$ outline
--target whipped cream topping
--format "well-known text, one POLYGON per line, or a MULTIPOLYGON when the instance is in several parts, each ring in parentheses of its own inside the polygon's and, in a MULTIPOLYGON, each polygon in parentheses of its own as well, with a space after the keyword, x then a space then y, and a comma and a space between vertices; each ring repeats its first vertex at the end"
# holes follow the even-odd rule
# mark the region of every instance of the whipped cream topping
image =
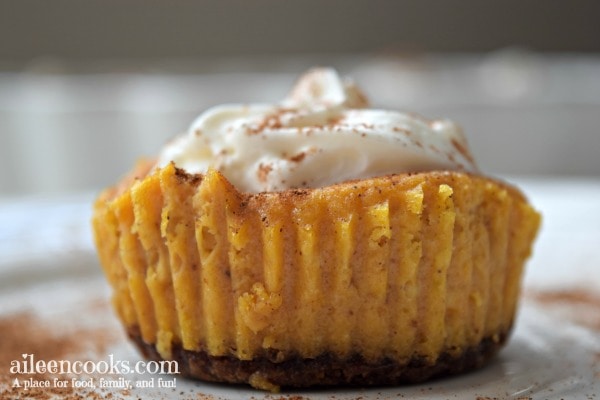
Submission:
POLYGON ((292 188, 319 187, 354 179, 361 179, 397 173, 439 170, 459 170, 476 172, 477 168, 460 127, 448 120, 429 120, 414 114, 367 108, 369 104, 365 96, 352 81, 341 79, 334 69, 318 68, 310 71, 301 77, 287 98, 279 104, 230 104, 213 107, 202 114, 192 123, 187 134, 177 137, 165 146, 158 160, 158 166, 164 166, 171 162, 190 173, 205 173, 210 167, 218 170, 241 191, 251 192, 276 191, 292 188))

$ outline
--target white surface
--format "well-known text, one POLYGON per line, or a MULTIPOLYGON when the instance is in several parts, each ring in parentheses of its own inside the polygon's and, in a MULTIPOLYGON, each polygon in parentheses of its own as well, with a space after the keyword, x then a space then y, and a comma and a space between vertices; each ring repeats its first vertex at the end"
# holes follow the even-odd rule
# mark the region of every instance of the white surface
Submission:
MULTIPOLYGON (((344 389, 321 391, 307 391, 271 395, 238 386, 212 385, 177 378, 177 390, 135 389, 128 393, 117 390, 114 398, 195 398, 201 393, 209 399, 276 399, 296 394, 310 399, 376 399, 399 398, 428 399, 474 399, 478 396, 505 399, 531 398, 538 399, 593 399, 600 391, 600 331, 567 316, 564 312, 525 295, 515 330, 508 345, 488 367, 473 373, 414 386, 367 389, 344 389)), ((85 312, 86 301, 108 298, 108 290, 93 252, 88 226, 92 195, 74 197, 11 199, 0 200, 0 317, 19 310, 34 310, 42 319, 57 320, 64 319, 76 325, 103 326, 123 336, 122 329, 107 306, 96 308, 94 313, 85 312), (29 230, 32 221, 44 222, 41 229, 29 230)), ((600 293, 600 215, 597 211, 600 197, 600 180, 565 180, 509 178, 513 182, 517 182, 544 216, 543 227, 527 270, 525 281, 525 294, 530 290, 566 289, 586 287, 593 293, 600 293)), ((106 352, 127 360, 140 360, 139 356, 124 338, 115 342, 106 352)), ((148 376, 137 376, 133 379, 144 380, 148 376)))

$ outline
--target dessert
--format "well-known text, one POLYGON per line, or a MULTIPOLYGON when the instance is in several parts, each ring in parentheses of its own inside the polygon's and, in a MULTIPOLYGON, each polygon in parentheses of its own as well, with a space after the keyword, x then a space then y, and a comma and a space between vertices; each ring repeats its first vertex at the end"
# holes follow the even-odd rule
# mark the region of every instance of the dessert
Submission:
POLYGON ((93 227, 100 260, 113 292, 114 307, 133 341, 147 358, 177 360, 184 375, 210 381, 244 383, 263 389, 336 385, 387 385, 419 381, 480 367, 503 346, 512 328, 518 303, 522 271, 541 219, 517 188, 480 173, 458 126, 447 120, 429 120, 416 115, 368 108, 367 99, 351 81, 342 80, 332 68, 310 70, 281 104, 225 105, 206 110, 191 126, 188 133, 169 142, 157 159, 141 161, 126 178, 101 193, 94 205, 93 227))

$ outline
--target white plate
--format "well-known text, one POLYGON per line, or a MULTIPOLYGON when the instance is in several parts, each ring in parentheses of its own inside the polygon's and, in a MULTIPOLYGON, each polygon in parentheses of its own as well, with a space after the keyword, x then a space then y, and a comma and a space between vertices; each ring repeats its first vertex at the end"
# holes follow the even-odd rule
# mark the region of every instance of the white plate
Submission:
MULTIPOLYGON (((515 330, 508 345, 492 363, 479 371, 418 385, 367 389, 341 389, 300 391, 268 394, 242 386, 215 385, 154 374, 130 374, 124 377, 134 382, 151 382, 152 377, 174 382, 176 388, 157 388, 151 388, 78 390, 72 393, 94 398, 94 394, 105 397, 110 393, 113 399, 157 398, 222 399, 292 399, 301 398, 337 400, 405 398, 418 399, 595 399, 600 393, 600 308, 598 303, 567 301, 541 301, 539 293, 584 287, 588 294, 600 293, 600 272, 595 267, 600 255, 600 223, 596 209, 600 191, 599 181, 571 182, 545 182, 521 180, 521 184, 545 217, 545 223, 526 275, 524 295, 515 330), (575 190, 579 195, 569 197, 575 190)), ((27 329, 47 329, 57 337, 80 338, 81 345, 70 359, 96 362, 113 358, 134 363, 142 359, 127 340, 108 303, 109 291, 95 259, 88 230, 90 195, 72 198, 46 199, 21 199, 17 201, 0 201, 0 219, 3 223, 0 234, 0 320, 5 320, 16 313, 30 312, 34 324, 23 331, 23 335, 31 334, 27 329), (33 221, 46 221, 45 228, 34 231, 27 229, 33 221), (92 339, 98 333, 103 339, 92 339)), ((11 390, 5 377, 0 383, 0 396, 11 390)), ((9 371, 0 370, 0 380, 9 371)), ((99 385, 99 375, 94 375, 94 382, 99 385)))

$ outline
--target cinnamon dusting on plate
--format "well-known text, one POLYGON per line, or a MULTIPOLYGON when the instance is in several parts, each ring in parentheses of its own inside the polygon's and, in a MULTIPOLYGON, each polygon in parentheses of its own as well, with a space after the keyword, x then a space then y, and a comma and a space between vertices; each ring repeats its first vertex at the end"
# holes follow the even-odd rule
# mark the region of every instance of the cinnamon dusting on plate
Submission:
POLYGON ((554 309, 564 315, 564 317, 575 323, 586 327, 595 331, 600 332, 600 302, 600 294, 589 288, 581 287, 570 287, 558 289, 546 290, 531 289, 526 292, 526 296, 540 305, 554 309))
MULTIPOLYGON (((51 323, 42 319, 30 312, 25 311, 0 317, 0 331, 2 335, 0 342, 0 400, 19 399, 26 398, 40 400, 53 399, 57 398, 70 400, 81 399, 119 399, 112 393, 101 393, 90 390, 74 388, 69 385, 65 387, 29 388, 26 392, 23 387, 13 387, 14 380, 18 378, 21 382, 30 378, 34 381, 38 382, 47 380, 52 381, 56 377, 62 380, 72 378, 63 375, 57 376, 50 373, 11 374, 10 370, 12 361, 24 361, 23 355, 33 355, 37 361, 88 359, 93 354, 104 354, 108 346, 116 340, 116 335, 108 329, 88 328, 79 328, 71 330, 58 331, 58 327, 65 328, 56 322, 51 323)), ((97 302, 93 302, 89 304, 92 309, 102 306, 97 302)))

